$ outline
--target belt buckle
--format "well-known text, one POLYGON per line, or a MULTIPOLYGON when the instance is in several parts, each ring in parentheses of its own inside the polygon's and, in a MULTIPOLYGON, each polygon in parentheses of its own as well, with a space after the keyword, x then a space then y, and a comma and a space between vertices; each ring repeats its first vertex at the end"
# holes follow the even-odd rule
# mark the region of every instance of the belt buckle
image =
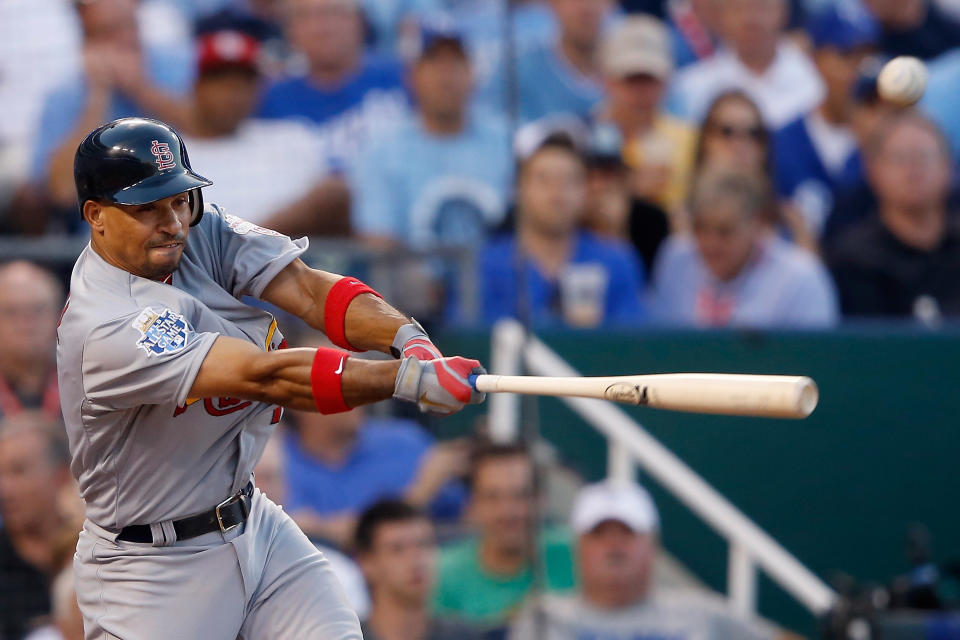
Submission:
POLYGON ((218 524, 221 532, 225 533, 239 526, 244 522, 249 513, 249 507, 244 499, 245 497, 241 492, 229 497, 220 503, 215 508, 215 512, 218 524), (243 517, 239 522, 225 527, 223 521, 220 510, 224 507, 229 505, 238 500, 240 501, 243 513, 243 517))

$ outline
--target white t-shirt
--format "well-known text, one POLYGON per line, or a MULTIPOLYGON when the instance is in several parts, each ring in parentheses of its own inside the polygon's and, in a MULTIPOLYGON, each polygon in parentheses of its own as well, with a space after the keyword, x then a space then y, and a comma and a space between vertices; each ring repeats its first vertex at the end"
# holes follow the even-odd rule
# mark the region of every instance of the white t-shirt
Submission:
POLYGON ((762 113, 767 127, 775 130, 808 113, 822 101, 824 94, 823 83, 812 62, 798 47, 784 39, 778 45, 774 60, 765 72, 757 74, 744 66, 732 50, 724 47, 712 57, 689 66, 677 75, 672 90, 674 97, 670 104, 678 104, 683 116, 700 123, 714 98, 725 90, 739 88, 756 102, 762 113))
POLYGON ((255 223, 262 223, 273 213, 301 198, 329 172, 317 132, 310 125, 297 121, 250 119, 243 123, 233 135, 215 139, 184 136, 192 168, 199 174, 213 181, 213 185, 203 189, 205 200, 218 203, 235 215, 255 223))

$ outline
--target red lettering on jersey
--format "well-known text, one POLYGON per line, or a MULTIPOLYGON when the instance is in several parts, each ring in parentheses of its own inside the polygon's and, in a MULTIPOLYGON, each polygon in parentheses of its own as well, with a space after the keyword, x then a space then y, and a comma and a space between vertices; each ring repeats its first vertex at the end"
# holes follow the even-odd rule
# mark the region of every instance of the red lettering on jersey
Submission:
POLYGON ((276 406, 273 412, 272 417, 270 424, 277 424, 281 421, 283 414, 283 407, 276 406))
POLYGON ((226 397, 218 398, 204 398, 204 407, 209 414, 217 417, 226 415, 243 409, 250 406, 252 402, 238 398, 226 397))

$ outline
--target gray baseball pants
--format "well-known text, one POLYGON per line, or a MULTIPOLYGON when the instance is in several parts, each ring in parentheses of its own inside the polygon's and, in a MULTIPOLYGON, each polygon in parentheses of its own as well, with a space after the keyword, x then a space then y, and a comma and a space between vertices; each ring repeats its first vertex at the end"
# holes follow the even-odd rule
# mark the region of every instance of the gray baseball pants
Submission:
POLYGON ((255 489, 249 517, 242 527, 223 533, 216 531, 165 546, 116 540, 116 535, 87 520, 81 532, 74 564, 78 601, 84 620, 86 640, 117 638, 128 640, 176 639, 181 640, 259 640, 267 638, 341 640, 363 640, 357 618, 328 562, 282 509, 255 489))

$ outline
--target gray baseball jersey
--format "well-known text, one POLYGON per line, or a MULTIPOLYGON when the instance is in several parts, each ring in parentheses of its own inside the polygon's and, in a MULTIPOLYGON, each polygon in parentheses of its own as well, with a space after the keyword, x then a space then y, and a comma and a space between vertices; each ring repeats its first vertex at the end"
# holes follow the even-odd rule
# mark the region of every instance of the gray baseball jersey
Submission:
POLYGON ((68 301, 59 326, 57 356, 62 405, 72 459, 71 468, 85 500, 88 518, 103 528, 116 531, 128 525, 158 523, 208 510, 245 485, 281 412, 277 406, 234 398, 188 398, 188 393, 206 355, 218 334, 246 340, 266 350, 280 347, 283 339, 271 314, 240 302, 241 295, 258 297, 275 276, 307 248, 306 239, 294 240, 225 213, 215 205, 207 205, 199 225, 191 228, 178 270, 163 282, 140 278, 107 263, 88 245, 73 270, 68 301))

